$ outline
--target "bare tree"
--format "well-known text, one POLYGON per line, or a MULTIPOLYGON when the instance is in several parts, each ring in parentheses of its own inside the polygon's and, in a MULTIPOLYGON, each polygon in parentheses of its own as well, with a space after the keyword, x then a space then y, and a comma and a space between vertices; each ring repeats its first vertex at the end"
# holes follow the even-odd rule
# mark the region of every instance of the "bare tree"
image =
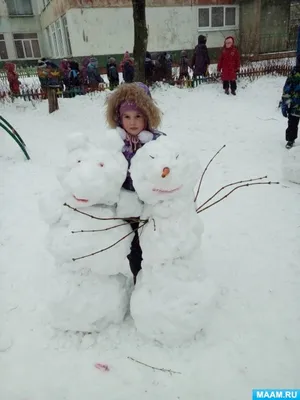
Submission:
POLYGON ((146 6, 146 0, 132 0, 133 9, 134 31, 134 47, 133 52, 136 66, 135 79, 136 81, 145 82, 145 55, 147 48, 148 36, 148 32, 146 24, 146 14, 145 10, 146 6))

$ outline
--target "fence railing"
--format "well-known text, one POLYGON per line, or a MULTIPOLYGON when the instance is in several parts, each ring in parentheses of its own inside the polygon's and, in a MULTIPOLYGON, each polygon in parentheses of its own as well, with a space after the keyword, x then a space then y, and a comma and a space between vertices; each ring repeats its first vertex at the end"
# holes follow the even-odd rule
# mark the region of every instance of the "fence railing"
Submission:
MULTIPOLYGON (((272 75, 287 76, 291 70, 291 65, 289 64, 278 65, 274 64, 268 64, 263 66, 253 67, 245 67, 241 68, 237 75, 238 78, 247 78, 251 80, 263 76, 272 75)), ((180 80, 175 77, 170 81, 166 82, 167 83, 184 88, 194 88, 200 85, 218 82, 222 79, 219 73, 214 73, 204 77, 197 77, 193 79, 186 79, 180 80)), ((21 98, 26 101, 47 99, 47 93, 40 88, 36 89, 27 89, 22 89, 18 96, 7 91, 0 91, 0 101, 13 100, 16 98, 21 98)), ((92 95, 104 90, 108 89, 108 85, 105 85, 99 89, 79 88, 73 88, 66 90, 57 89, 57 97, 62 98, 73 98, 78 95, 85 95, 87 94, 92 95)))

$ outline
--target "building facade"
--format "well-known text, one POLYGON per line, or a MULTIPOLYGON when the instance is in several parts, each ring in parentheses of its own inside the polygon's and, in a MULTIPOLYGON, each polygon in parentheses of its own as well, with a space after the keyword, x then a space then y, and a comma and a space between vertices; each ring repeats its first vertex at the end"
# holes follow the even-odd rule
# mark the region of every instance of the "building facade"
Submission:
MULTIPOLYGON (((42 56, 58 59, 66 57, 80 57, 94 55, 107 57, 107 55, 120 57, 126 50, 132 51, 134 37, 132 4, 131 0, 0 0, 0 61, 7 59, 31 62, 42 56)), ((240 36, 244 38, 244 43, 248 40, 256 41, 256 51, 260 51, 261 43, 257 45, 257 33, 271 28, 270 36, 274 37, 275 31, 280 32, 281 42, 288 29, 290 7, 288 0, 232 0, 146 0, 146 16, 149 36, 147 49, 151 52, 168 51, 175 52, 194 49, 199 34, 207 35, 207 44, 211 51, 219 51, 226 36, 233 35, 239 40, 240 36)))

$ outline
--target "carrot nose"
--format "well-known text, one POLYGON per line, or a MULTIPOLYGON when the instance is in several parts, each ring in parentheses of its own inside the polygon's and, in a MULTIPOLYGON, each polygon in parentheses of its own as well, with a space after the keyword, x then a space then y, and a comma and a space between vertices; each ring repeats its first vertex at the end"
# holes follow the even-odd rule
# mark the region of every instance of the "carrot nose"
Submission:
POLYGON ((163 171, 161 177, 164 178, 168 175, 169 175, 170 171, 170 168, 166 167, 162 169, 164 170, 163 171))

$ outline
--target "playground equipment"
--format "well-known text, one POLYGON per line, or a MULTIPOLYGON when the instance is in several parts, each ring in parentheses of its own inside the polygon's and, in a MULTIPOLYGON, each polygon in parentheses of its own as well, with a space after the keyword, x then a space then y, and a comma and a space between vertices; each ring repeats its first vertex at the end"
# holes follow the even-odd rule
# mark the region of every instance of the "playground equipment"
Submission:
POLYGON ((24 154, 27 160, 30 160, 30 157, 26 149, 26 144, 18 133, 9 122, 0 115, 0 127, 4 129, 13 139, 19 146, 24 154))

